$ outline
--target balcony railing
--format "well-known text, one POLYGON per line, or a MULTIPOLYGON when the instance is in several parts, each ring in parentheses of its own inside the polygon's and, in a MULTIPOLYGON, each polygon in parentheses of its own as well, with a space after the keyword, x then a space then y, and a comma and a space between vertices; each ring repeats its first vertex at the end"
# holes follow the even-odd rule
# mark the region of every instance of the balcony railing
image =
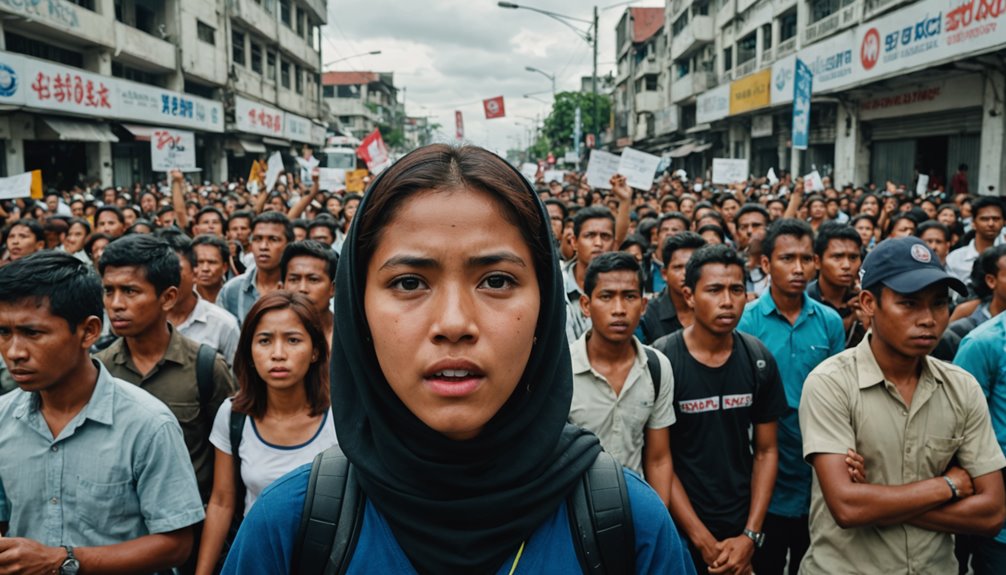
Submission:
POLYGON ((774 61, 774 48, 770 47, 766 48, 762 51, 761 60, 762 64, 768 64, 774 61))
POLYGON ((863 0, 855 0, 834 13, 808 26, 804 32, 804 46, 808 45, 857 24, 861 20, 863 9, 863 0))
POLYGON ((737 65, 734 71, 734 78, 741 78, 754 72, 757 68, 757 58, 751 58, 751 59, 737 65))
POLYGON ((733 68, 724 72, 719 78, 719 83, 722 84, 730 82, 734 79, 735 76, 733 68))
POLYGON ((780 59, 793 53, 796 51, 796 38, 798 37, 794 36, 786 40, 781 41, 775 49, 775 58, 780 59))
POLYGON ((863 16, 864 20, 868 20, 897 6, 908 3, 911 0, 864 0, 864 11, 863 16))

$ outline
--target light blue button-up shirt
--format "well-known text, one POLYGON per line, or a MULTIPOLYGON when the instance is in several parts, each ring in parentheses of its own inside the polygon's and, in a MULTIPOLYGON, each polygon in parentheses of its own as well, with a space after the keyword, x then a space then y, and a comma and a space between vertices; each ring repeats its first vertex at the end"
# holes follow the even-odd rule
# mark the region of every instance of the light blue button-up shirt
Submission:
POLYGON ((836 311, 804 295, 802 311, 792 325, 778 310, 769 288, 757 299, 747 304, 737 329, 760 339, 775 357, 783 384, 789 410, 779 419, 778 434, 779 463, 777 479, 769 509, 770 513, 787 517, 799 517, 809 514, 812 471, 803 458, 803 443, 799 425, 798 408, 805 379, 814 368, 825 359, 844 350, 845 336, 842 320, 836 311))
MULTIPOLYGON (((976 378, 989 402, 989 410, 996 437, 1001 449, 1006 453, 1006 313, 1000 313, 995 317, 983 323, 970 332, 961 342, 954 363, 968 371, 976 378)), ((1003 529, 995 539, 1000 543, 1006 544, 1006 529, 1003 529)))
POLYGON ((99 368, 98 379, 90 400, 54 439, 40 409, 40 395, 18 389, 0 398, 0 520, 9 522, 8 536, 29 538, 48 546, 100 546, 124 542, 149 534, 171 532, 202 521, 204 514, 194 474, 179 425, 166 406, 141 388, 112 377, 100 362, 94 361, 99 368))
POLYGON ((257 274, 257 267, 250 267, 241 275, 233 278, 225 283, 218 296, 217 304, 232 314, 241 326, 247 314, 260 297, 256 284, 257 274))

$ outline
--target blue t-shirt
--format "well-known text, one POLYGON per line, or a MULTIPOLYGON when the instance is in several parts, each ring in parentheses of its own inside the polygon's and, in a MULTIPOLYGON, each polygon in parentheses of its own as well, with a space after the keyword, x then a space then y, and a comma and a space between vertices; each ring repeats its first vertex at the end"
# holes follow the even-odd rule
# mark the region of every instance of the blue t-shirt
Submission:
MULTIPOLYGON (((257 573, 280 575, 289 573, 292 555, 299 526, 310 473, 310 465, 304 465, 292 471, 268 487, 245 518, 222 571, 222 575, 257 573)), ((695 574, 694 567, 666 509, 654 491, 641 478, 629 471, 624 471, 635 529, 637 574, 695 574)), ((552 575, 578 575, 582 573, 573 545, 565 502, 533 534, 527 542, 514 574, 545 573, 552 575)), ((361 533, 346 575, 375 573, 416 574, 415 570, 393 535, 387 522, 371 503, 366 501, 361 533)), ((500 567, 499 574, 508 575, 518 549, 516 545, 512 554, 500 567)))

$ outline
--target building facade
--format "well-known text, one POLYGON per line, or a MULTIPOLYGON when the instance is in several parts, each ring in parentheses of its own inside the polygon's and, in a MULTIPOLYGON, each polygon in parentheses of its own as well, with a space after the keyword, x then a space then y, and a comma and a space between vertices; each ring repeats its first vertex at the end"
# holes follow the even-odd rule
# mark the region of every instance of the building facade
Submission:
POLYGON ((325 126, 320 90, 320 29, 328 17, 324 0, 49 0, 45 2, 0 1, 0 141, 4 159, 0 167, 6 175, 42 168, 45 186, 68 187, 78 182, 125 186, 164 177, 151 169, 150 150, 165 129, 193 131, 200 179, 222 181, 231 173, 243 174, 253 155, 274 149, 292 153, 300 144, 324 142, 325 126))
POLYGON ((663 8, 627 8, 623 14, 616 29, 616 57, 617 67, 612 94, 612 101, 614 117, 611 146, 615 150, 630 146, 648 151, 656 151, 666 144, 672 132, 661 118, 667 106, 670 83, 666 62, 668 36, 665 32, 663 8))
POLYGON ((674 126, 671 145, 657 148, 690 173, 707 172, 714 157, 747 158, 753 175, 764 175, 770 167, 803 174, 815 169, 838 184, 893 181, 911 184, 921 175, 929 176, 930 185, 947 184, 960 163, 968 164, 970 192, 1002 194, 1006 186, 1004 78, 1001 58, 1006 54, 1006 0, 969 1, 913 0, 670 0, 665 4, 666 66, 669 72, 668 104, 656 115, 674 126), (813 72, 808 149, 792 151, 793 84, 797 58, 813 72))
POLYGON ((322 79, 324 100, 339 130, 361 140, 376 129, 381 128, 386 139, 390 130, 401 129, 404 122, 404 105, 398 102, 398 89, 395 85, 393 74, 367 71, 332 71, 323 73, 322 79))

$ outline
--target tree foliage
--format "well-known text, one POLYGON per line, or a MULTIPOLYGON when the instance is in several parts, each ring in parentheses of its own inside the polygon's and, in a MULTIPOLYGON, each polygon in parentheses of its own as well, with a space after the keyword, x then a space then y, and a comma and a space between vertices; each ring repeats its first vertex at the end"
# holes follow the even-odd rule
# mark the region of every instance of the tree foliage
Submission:
POLYGON ((596 95, 598 127, 594 126, 594 94, 570 91, 556 94, 551 112, 545 120, 541 137, 532 148, 534 154, 544 146, 545 152, 552 151, 557 157, 563 155, 565 151, 573 149, 573 138, 575 123, 575 111, 578 106, 581 110, 582 134, 583 139, 588 134, 603 131, 609 120, 611 105, 609 97, 602 94, 596 95))

